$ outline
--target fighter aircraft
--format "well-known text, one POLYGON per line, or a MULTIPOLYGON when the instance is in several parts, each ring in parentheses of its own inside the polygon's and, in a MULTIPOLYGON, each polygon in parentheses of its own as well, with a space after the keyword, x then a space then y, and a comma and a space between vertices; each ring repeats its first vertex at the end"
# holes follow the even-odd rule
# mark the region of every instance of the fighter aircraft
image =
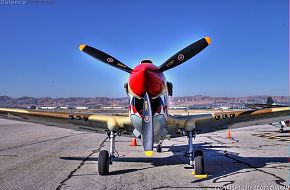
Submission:
POLYGON ((117 135, 121 135, 125 133, 133 133, 136 137, 141 138, 146 156, 153 156, 153 143, 157 144, 156 148, 157 152, 162 152, 162 141, 168 136, 172 138, 185 134, 188 138, 188 150, 189 164, 194 166, 195 174, 200 175, 205 174, 204 159, 203 153, 200 149, 194 152, 193 143, 193 139, 198 134, 224 129, 236 127, 251 126, 251 125, 284 121, 289 119, 290 107, 275 107, 256 109, 252 109, 245 111, 223 111, 216 113, 211 113, 180 116, 173 116, 168 114, 168 96, 172 96, 173 84, 167 81, 163 73, 187 61, 207 47, 211 42, 210 37, 205 37, 191 44, 175 54, 158 67, 154 65, 152 61, 147 59, 142 61, 133 69, 129 67, 115 58, 103 52, 88 45, 82 44, 78 47, 81 51, 91 56, 104 63, 129 73, 129 77, 128 82, 124 85, 129 101, 129 116, 115 116, 77 113, 45 112, 32 110, 0 108, 0 114, 2 117, 52 125, 62 127, 75 127, 78 129, 93 130, 99 132, 106 132, 110 141, 110 147, 109 151, 105 150, 100 151, 98 159, 98 171, 100 175, 105 175, 109 174, 109 167, 113 162, 115 155, 115 139, 117 135))
MULTIPOLYGON (((280 107, 287 107, 287 105, 277 105, 274 101, 272 97, 268 97, 267 100, 266 104, 246 104, 245 106, 252 109, 260 109, 280 107)), ((279 122, 269 123, 269 124, 278 128, 280 128, 279 131, 281 133, 285 132, 284 131, 284 128, 290 127, 289 123, 290 120, 285 120, 284 122, 284 120, 279 122)))

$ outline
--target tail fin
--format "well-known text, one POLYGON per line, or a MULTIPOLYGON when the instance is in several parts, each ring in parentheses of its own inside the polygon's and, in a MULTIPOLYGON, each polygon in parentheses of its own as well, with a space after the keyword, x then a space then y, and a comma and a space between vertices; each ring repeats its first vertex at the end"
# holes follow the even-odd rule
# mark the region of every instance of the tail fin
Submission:
POLYGON ((274 105, 275 104, 273 98, 272 97, 268 97, 267 100, 267 105, 274 105))
POLYGON ((248 108, 255 109, 259 109, 272 108, 283 107, 287 107, 287 105, 277 105, 274 101, 272 97, 268 97, 267 100, 266 104, 246 104, 245 106, 248 108))

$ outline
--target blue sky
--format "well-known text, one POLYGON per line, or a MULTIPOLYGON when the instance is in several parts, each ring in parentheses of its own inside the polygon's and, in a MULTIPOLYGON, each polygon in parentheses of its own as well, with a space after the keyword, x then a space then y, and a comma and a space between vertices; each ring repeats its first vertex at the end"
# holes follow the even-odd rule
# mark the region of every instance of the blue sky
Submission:
POLYGON ((85 43, 104 51, 131 67, 137 65, 141 59, 148 58, 152 59, 155 64, 159 65, 176 52, 193 42, 205 36, 211 36, 212 44, 195 57, 180 66, 165 72, 168 81, 173 82, 175 96, 203 95, 218 96, 273 95, 289 95, 288 78, 289 9, 288 0, 182 0, 136 1, 132 0, 112 1, 107 0, 67 1, 56 0, 48 5, 0 5, 1 26, 0 43, 0 95, 7 95, 13 97, 31 96, 36 97, 74 97, 78 96, 91 97, 99 96, 118 97, 126 96, 122 86, 127 80, 128 74, 106 65, 94 59, 79 51, 78 47, 80 43, 85 43))

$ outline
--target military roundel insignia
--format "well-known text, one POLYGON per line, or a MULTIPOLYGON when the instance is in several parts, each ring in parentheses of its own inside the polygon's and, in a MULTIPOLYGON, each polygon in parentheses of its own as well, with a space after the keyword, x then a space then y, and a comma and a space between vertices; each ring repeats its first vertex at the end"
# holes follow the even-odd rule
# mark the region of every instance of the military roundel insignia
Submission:
POLYGON ((114 61, 113 58, 107 58, 107 62, 112 63, 114 61))
POLYGON ((149 116, 145 116, 144 119, 145 122, 149 122, 150 121, 150 117, 149 116))
POLYGON ((181 61, 185 60, 184 59, 184 55, 183 54, 179 54, 178 56, 178 60, 181 61))

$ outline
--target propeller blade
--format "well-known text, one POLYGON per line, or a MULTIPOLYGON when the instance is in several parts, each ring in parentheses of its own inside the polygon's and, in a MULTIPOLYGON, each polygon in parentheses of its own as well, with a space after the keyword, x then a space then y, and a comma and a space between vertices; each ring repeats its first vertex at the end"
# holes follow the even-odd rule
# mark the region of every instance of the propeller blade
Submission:
POLYGON ((193 43, 180 51, 171 57, 161 65, 160 65, 158 69, 161 72, 168 70, 177 66, 185 62, 200 52, 211 43, 211 41, 209 37, 205 37, 193 43))
POLYGON ((82 43, 79 47, 80 51, 82 51, 91 56, 105 63, 121 70, 125 71, 129 73, 131 73, 132 69, 124 64, 120 62, 120 61, 113 57, 101 51, 87 45, 83 44, 82 43))
POLYGON ((148 156, 152 156, 153 154, 153 128, 152 113, 150 99, 148 93, 146 92, 144 96, 143 108, 142 117, 142 135, 144 151, 147 157, 148 156))

